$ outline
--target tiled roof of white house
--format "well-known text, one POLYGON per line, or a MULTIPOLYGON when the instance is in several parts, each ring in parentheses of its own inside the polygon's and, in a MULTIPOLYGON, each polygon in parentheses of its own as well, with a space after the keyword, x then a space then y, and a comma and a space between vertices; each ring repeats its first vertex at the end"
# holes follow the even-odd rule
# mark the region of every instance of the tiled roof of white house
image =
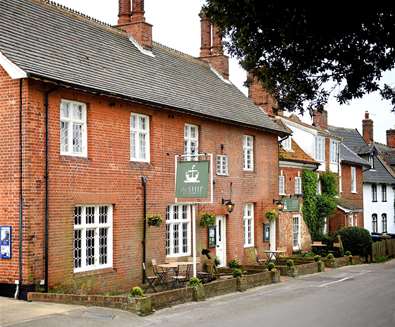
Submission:
POLYGON ((141 52, 130 40, 127 34, 117 29, 65 8, 40 0, 0 0, 0 52, 29 76, 60 83, 102 94, 115 96, 152 105, 242 126, 258 129, 281 135, 289 133, 255 105, 232 83, 224 82, 205 62, 154 42, 152 50, 153 56, 149 56, 141 52))

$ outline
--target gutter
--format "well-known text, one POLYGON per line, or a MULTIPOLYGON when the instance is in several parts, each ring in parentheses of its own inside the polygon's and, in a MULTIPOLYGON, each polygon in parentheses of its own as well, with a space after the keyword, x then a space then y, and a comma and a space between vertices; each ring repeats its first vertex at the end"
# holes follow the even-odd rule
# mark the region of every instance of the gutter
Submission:
POLYGON ((44 175, 45 183, 45 206, 44 229, 44 264, 45 268, 44 281, 44 290, 47 294, 48 290, 48 279, 49 254, 48 256, 49 250, 49 201, 48 197, 49 189, 49 131, 49 95, 58 88, 53 88, 44 92, 44 98, 45 122, 45 171, 44 175))

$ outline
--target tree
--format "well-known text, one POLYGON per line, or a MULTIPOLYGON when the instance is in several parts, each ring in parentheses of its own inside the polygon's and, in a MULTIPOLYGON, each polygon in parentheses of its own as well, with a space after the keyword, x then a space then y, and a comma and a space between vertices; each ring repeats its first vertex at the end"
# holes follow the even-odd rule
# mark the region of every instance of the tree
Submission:
POLYGON ((348 7, 345 2, 308 2, 308 6, 303 6, 298 2, 250 0, 207 0, 204 10, 207 15, 222 31, 227 41, 225 45, 230 54, 238 58, 243 68, 255 75, 278 102, 280 108, 290 111, 298 111, 311 110, 323 107, 330 94, 334 94, 338 102, 343 104, 372 92, 379 91, 384 99, 391 100, 395 112, 395 90, 388 85, 380 85, 379 81, 383 72, 395 67, 395 7, 378 2, 359 2, 348 7))

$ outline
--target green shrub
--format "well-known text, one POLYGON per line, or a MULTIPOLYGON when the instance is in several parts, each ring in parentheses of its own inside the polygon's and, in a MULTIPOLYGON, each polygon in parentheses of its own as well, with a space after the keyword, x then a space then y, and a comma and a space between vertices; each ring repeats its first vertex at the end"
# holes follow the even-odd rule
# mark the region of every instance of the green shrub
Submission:
POLYGON ((271 271, 275 268, 275 264, 272 262, 270 262, 267 267, 269 271, 271 271))
POLYGON ((235 258, 231 260, 230 260, 228 264, 229 268, 236 269, 241 267, 241 265, 239 259, 235 258))
POLYGON ((203 227, 207 227, 215 225, 215 222, 216 218, 215 214, 211 213, 202 213, 202 215, 200 217, 200 226, 203 227))
POLYGON ((388 259, 388 257, 386 256, 376 256, 374 261, 377 263, 381 263, 387 261, 388 259))
POLYGON ((341 236, 343 247, 345 251, 349 251, 355 255, 368 256, 371 252, 372 243, 372 239, 369 232, 365 229, 360 227, 349 227, 341 229, 336 234, 341 236))
POLYGON ((333 173, 329 172, 325 172, 320 175, 322 193, 332 196, 336 196, 338 193, 337 188, 338 190, 337 182, 338 178, 336 177, 338 176, 333 173))
POLYGON ((317 255, 314 256, 314 261, 317 262, 321 260, 321 256, 317 255))
POLYGON ((292 259, 288 259, 286 263, 287 266, 289 267, 293 267, 294 265, 294 261, 292 259))
POLYGON ((202 285, 202 281, 198 278, 197 277, 194 277, 190 278, 190 279, 188 283, 189 286, 193 288, 196 288, 202 285))
POLYGON ((139 287, 133 287, 133 288, 130 293, 131 296, 134 297, 144 297, 144 291, 139 287))
POLYGON ((326 258, 329 260, 333 260, 334 259, 334 255, 331 253, 329 253, 326 258))
POLYGON ((303 254, 303 257, 314 257, 315 255, 315 253, 313 252, 307 252, 303 254))
POLYGON ((234 268, 232 273, 233 277, 241 277, 243 274, 242 270, 238 268, 234 268))
POLYGON ((351 256, 352 254, 350 251, 346 251, 345 254, 345 256, 351 256))

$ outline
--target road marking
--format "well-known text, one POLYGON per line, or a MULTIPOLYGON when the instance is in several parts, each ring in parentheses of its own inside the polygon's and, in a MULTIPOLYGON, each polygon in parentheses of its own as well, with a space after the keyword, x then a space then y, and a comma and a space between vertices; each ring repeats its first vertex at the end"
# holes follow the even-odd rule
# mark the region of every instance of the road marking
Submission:
POLYGON ((351 279, 351 277, 344 277, 346 278, 342 278, 342 279, 330 282, 319 285, 318 287, 324 287, 338 283, 351 279))

